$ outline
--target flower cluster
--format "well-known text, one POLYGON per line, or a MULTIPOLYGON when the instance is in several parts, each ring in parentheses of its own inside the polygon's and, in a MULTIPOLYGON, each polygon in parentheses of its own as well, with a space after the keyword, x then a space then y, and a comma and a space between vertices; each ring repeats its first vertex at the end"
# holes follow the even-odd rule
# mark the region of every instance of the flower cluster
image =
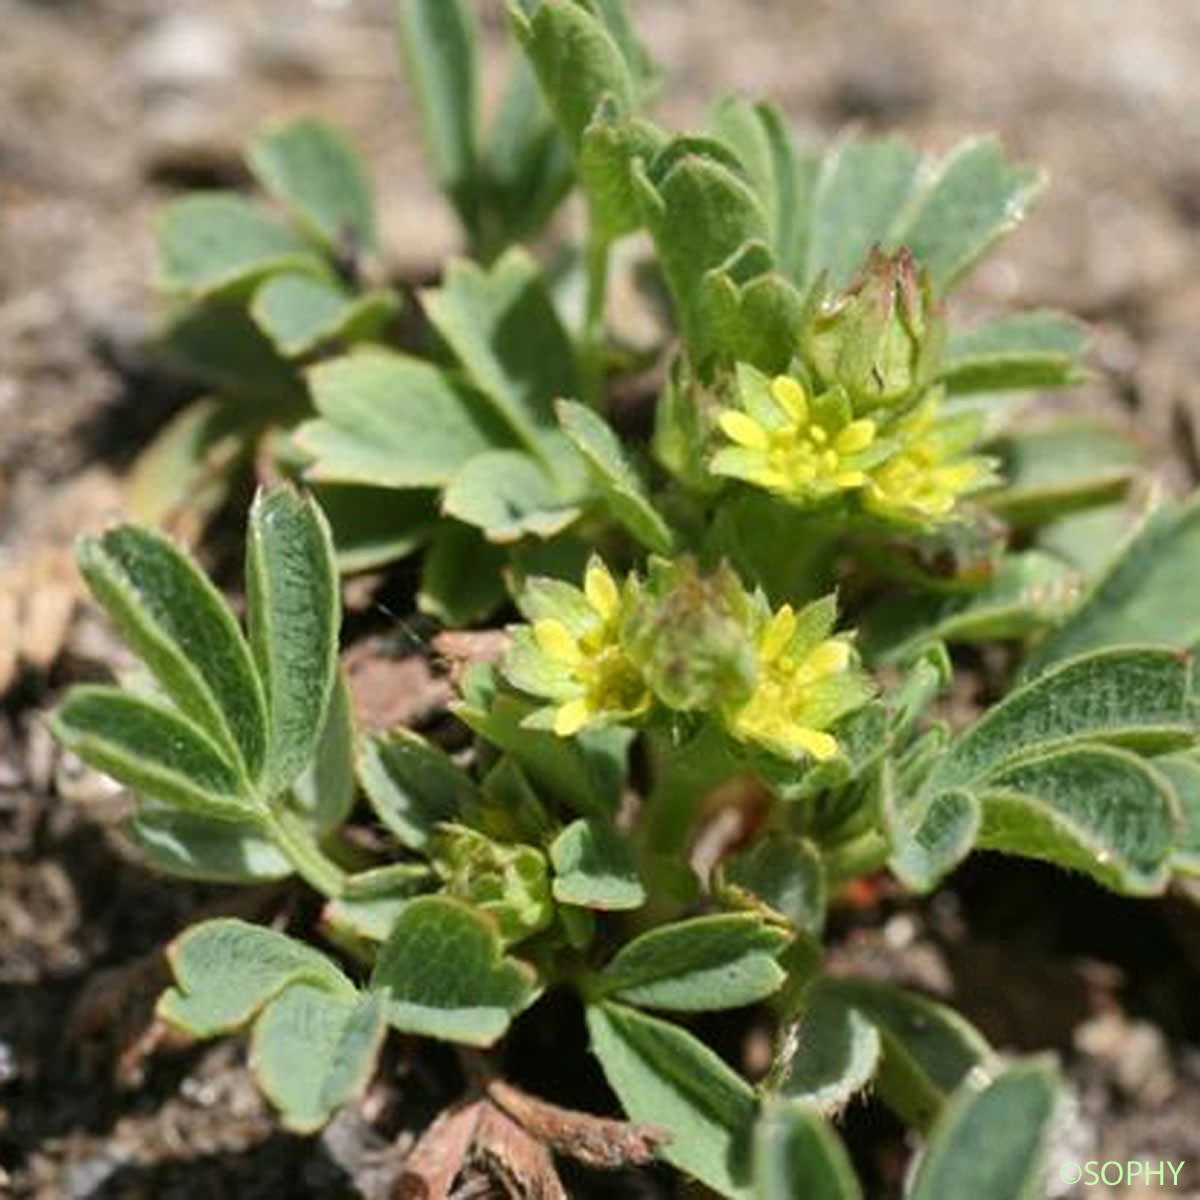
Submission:
POLYGON ((762 592, 749 593, 726 568, 703 577, 692 561, 652 560, 646 578, 630 575, 620 585, 598 558, 588 566, 583 591, 553 579, 532 580, 520 604, 530 623, 515 629, 504 672, 513 686, 549 702, 527 721, 566 737, 586 727, 639 720, 655 711, 707 713, 733 737, 789 760, 827 760, 839 752, 831 725, 869 699, 872 685, 856 663, 849 635, 833 635, 837 607, 831 595, 796 611, 789 604, 773 611, 762 592))
POLYGON ((942 343, 942 325, 925 281, 904 251, 893 257, 874 253, 860 282, 815 306, 799 335, 801 354, 795 373, 770 378, 746 364, 737 365, 732 402, 717 415, 717 426, 725 442, 710 458, 711 472, 741 480, 803 507, 841 497, 879 518, 902 523, 938 523, 952 515, 958 500, 994 482, 991 460, 968 453, 979 437, 982 422, 973 414, 946 413, 941 389, 933 385, 942 343))

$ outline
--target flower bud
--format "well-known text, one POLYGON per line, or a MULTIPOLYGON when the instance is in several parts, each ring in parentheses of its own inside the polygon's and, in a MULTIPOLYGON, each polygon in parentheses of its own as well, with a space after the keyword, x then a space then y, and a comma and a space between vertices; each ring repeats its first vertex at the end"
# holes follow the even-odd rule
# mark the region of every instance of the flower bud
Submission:
POLYGON ((533 846, 497 842, 465 826, 448 824, 441 827, 434 844, 434 864, 445 881, 446 891, 493 918, 505 944, 515 944, 548 927, 553 921, 554 911, 545 856, 533 846))
POLYGON ((627 622, 625 635, 630 655, 640 666, 650 690, 669 708, 686 711, 708 709, 745 697, 754 689, 756 665, 753 647, 747 632, 751 618, 748 599, 734 572, 724 564, 710 575, 702 575, 694 559, 687 558, 671 563, 660 560, 652 561, 641 600, 627 622))
POLYGON ((825 298, 811 314, 802 333, 802 351, 807 365, 825 387, 842 386, 857 412, 900 405, 915 397, 932 379, 941 350, 943 324, 933 300, 927 273, 918 271, 910 253, 904 248, 892 255, 874 248, 862 274, 845 292, 825 298))

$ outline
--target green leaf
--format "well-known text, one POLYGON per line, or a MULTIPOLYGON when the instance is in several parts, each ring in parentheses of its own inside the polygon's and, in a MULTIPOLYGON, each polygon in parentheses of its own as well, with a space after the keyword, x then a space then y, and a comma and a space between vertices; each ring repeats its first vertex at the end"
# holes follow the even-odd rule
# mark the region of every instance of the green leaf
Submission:
POLYGON ((502 548, 488 541, 472 526, 448 520, 441 522, 422 563, 418 608, 450 627, 466 627, 480 624, 497 611, 508 599, 503 574, 507 556, 502 548))
POLYGON ((1085 379, 1079 364, 1087 344, 1087 333, 1084 326, 1070 317, 1052 311, 1031 311, 998 319, 972 329, 952 332, 948 339, 938 375, 950 394, 1064 386, 1085 379))
POLYGON ((797 333, 804 319, 804 301, 799 291, 775 269, 766 247, 759 243, 748 243, 727 262, 705 275, 702 286, 702 303, 716 351, 726 359, 751 365, 768 374, 785 373, 796 351, 797 333))
POLYGON ((482 530, 489 541, 504 545, 529 535, 546 538, 560 532, 575 521, 580 514, 579 507, 564 498, 558 485, 532 457, 519 450, 495 450, 478 455, 467 463, 452 480, 443 497, 443 511, 449 516, 482 530))
POLYGON ((200 727, 171 710, 110 687, 84 685, 73 688, 51 717, 51 728, 58 740, 90 765, 145 795, 198 814, 230 819, 245 818, 251 803, 242 795, 238 771, 200 727))
POLYGON ((503 955, 503 946, 493 925, 466 904, 443 896, 425 896, 410 901, 401 912, 386 943, 381 947, 371 979, 371 989, 383 993, 388 1022, 404 1032, 481 1046, 491 1045, 505 1032, 511 1019, 534 1001, 539 993, 534 970, 518 960, 503 955))
POLYGON ((245 1025, 267 1003, 292 983, 306 982, 334 996, 353 997, 356 989, 341 971, 322 953, 277 931, 233 918, 220 918, 193 925, 168 946, 167 955, 175 984, 161 996, 157 1011, 167 1021, 197 1037, 210 1037, 245 1025))
POLYGON ((1160 775, 1135 755, 1106 746, 1065 748, 1027 759, 993 773, 979 784, 983 816, 980 846, 1038 858, 1087 873, 1106 886, 1128 894, 1154 894, 1163 891, 1170 877, 1170 860, 1180 819, 1173 792, 1160 775))
POLYGON ((712 269, 721 266, 750 241, 766 242, 769 233, 762 205, 741 174, 739 161, 720 143, 700 138, 675 138, 646 165, 635 168, 635 178, 643 217, 657 248, 661 267, 674 301, 682 334, 695 361, 702 362, 716 349, 703 294, 703 278, 712 269))
POLYGON ((273 215, 233 193, 212 192, 193 194, 170 202, 162 213, 158 232, 159 250, 158 286, 197 299, 246 286, 277 271, 290 270, 323 274, 326 270, 306 242, 273 215))
POLYGON ((1200 758, 1193 752, 1161 758, 1155 761, 1154 766, 1170 785, 1181 824, 1175 840, 1171 862, 1174 870, 1191 875, 1200 874, 1200 758))
POLYGON ((280 1111, 285 1127, 298 1133, 313 1132, 325 1124, 336 1109, 361 1095, 371 1078, 386 1029, 382 1004, 377 996, 334 993, 309 983, 299 982, 288 987, 265 1010, 254 1025, 249 1065, 265 1094, 280 1111))
POLYGON ((272 795, 290 786, 316 753, 335 679, 340 621, 340 590, 327 521, 314 502, 287 486, 258 492, 248 523, 246 569, 248 627, 255 658, 267 698, 269 733, 266 783, 272 795))
POLYGON ((397 862, 347 877, 343 893, 326 905, 322 915, 322 923, 335 939, 348 937, 359 943, 363 941, 379 943, 387 940, 401 912, 413 896, 433 890, 438 882, 432 868, 425 863, 397 862))
POLYGON ((314 480, 367 484, 400 489, 438 487, 448 484, 474 457, 509 440, 501 424, 492 417, 483 398, 433 366, 410 356, 372 349, 352 354, 315 366, 307 375, 314 403, 321 419, 305 423, 297 433, 297 442, 317 460, 306 472, 314 480))
POLYGON ((797 928, 817 933, 825 922, 826 882, 822 859, 816 847, 807 839, 783 832, 773 832, 760 837, 749 849, 724 863, 721 869, 721 888, 754 897, 797 928))
POLYGON ((262 832, 257 821, 219 819, 150 802, 144 802, 122 830, 147 866, 157 873, 177 878, 216 883, 245 884, 267 882, 285 878, 294 872, 290 861, 262 832))
POLYGON ((612 820, 617 810, 625 778, 627 754, 633 733, 618 727, 587 731, 571 739, 559 738, 551 732, 524 727, 522 723, 532 710, 532 705, 509 694, 495 694, 484 706, 473 701, 455 708, 455 714, 482 738, 510 754, 520 764, 538 792, 557 797, 583 816, 612 820))
POLYGON ((257 435, 260 415, 248 412, 243 407, 208 396, 187 405, 159 431, 139 453, 127 480, 126 499, 130 516, 138 522, 160 527, 175 527, 179 522, 190 523, 192 528, 203 528, 229 498, 235 480, 250 456, 250 446, 257 435))
POLYGON ((981 643, 1027 637, 1059 622, 1075 600, 1081 583, 1080 573, 1058 558, 1037 549, 1005 555, 986 584, 968 595, 917 595, 904 602, 889 596, 872 611, 860 635, 860 645, 866 658, 876 663, 903 663, 935 643, 981 643))
POLYGON ((1118 502, 1073 513, 1058 518, 1035 530, 1035 540, 1038 549, 1060 560, 1089 580, 1096 580, 1124 550, 1140 517, 1129 505, 1118 502))
POLYGON ((476 147, 477 107, 477 35, 471 7, 462 0, 398 0, 397 7, 404 63, 419 108, 424 139, 439 184, 454 205, 465 228, 474 235, 477 227, 478 209, 476 147))
POLYGON ((1131 440, 1117 430, 1074 420, 1043 428, 1010 434, 987 448, 999 457, 998 473, 1005 482, 1003 486, 980 497, 980 501, 1010 524, 1018 527, 1039 524, 1048 519, 1122 498, 1139 471, 1139 456, 1131 440))
POLYGON ((516 4, 509 5, 509 17, 516 37, 534 69, 547 102, 573 151, 578 152, 583 134, 602 100, 609 102, 622 117, 631 111, 635 97, 633 78, 623 52, 605 24, 584 5, 566 0, 547 0, 528 15, 516 4))
POLYGON ((578 394, 578 377, 571 343, 557 315, 538 266, 526 251, 514 246, 487 270, 463 259, 450 262, 440 288, 423 290, 420 300, 431 323, 452 350, 472 382, 492 401, 497 413, 523 445, 538 453, 550 433, 559 440, 551 403, 555 398, 578 394))
POLYGON ((994 1055, 977 1030, 949 1007, 917 993, 890 985, 861 980, 837 979, 826 983, 846 1004, 870 1020, 881 1035, 883 1056, 877 1082, 882 1099, 906 1122, 924 1130, 940 1110, 947 1096, 975 1072, 989 1070, 994 1055))
POLYGON ((1106 646, 1147 641, 1184 649, 1200 643, 1200 607, 1194 603, 1200 559, 1200 499, 1183 505, 1163 507, 1146 522, 1059 630, 1050 635, 1040 646, 1025 670, 1032 675, 1066 657, 1106 646))
POLYGON ((266 738, 266 718, 263 694, 246 641, 224 600, 195 564, 161 534, 132 526, 119 526, 98 537, 81 538, 77 551, 78 564, 96 600, 103 606, 123 639, 146 665, 166 695, 254 780, 263 766, 266 738))
POLYGON ((353 714, 343 673, 339 670, 335 675, 323 726, 313 759, 296 780, 292 788, 294 801, 318 833, 323 834, 339 828, 349 816, 356 796, 355 757, 356 734, 353 714))
POLYGON ((554 897, 558 902, 604 911, 636 910, 646 902, 646 892, 638 874, 631 844, 614 827, 598 820, 579 819, 566 826, 548 849, 555 874, 552 887, 554 897))
POLYGON ((848 139, 825 156, 817 178, 812 199, 811 227, 804 278, 809 281, 825 271, 833 288, 843 288, 862 267, 872 246, 885 243, 917 181, 920 156, 908 143, 895 138, 848 139))
POLYGON ((1033 1060, 1015 1065, 981 1087, 966 1085, 956 1096, 931 1133, 929 1144, 918 1164, 911 1191, 912 1200, 944 1200, 948 1197, 973 1197, 977 1200, 1035 1200, 1044 1195, 1044 1160, 1052 1134, 1059 1087, 1053 1067, 1033 1060))
POLYGON ((762 999, 779 989, 785 975, 775 959, 790 941, 789 935, 753 914, 721 914, 685 920, 653 929, 623 946, 599 976, 606 992, 627 1003, 684 1011, 706 1011, 740 1007, 762 999))
POLYGON ((891 245, 909 247, 919 265, 929 270, 936 293, 949 292, 972 265, 1001 237, 1021 222, 1026 208, 1044 184, 1044 174, 1033 168, 1012 166, 997 144, 992 138, 966 141, 944 159, 905 223, 890 236, 891 245))
POLYGON ((836 989, 819 978, 805 992, 802 1011, 795 1023, 785 1031, 780 1060, 772 1072, 771 1089, 780 1095, 827 1116, 836 1114, 870 1083, 880 1063, 881 1042, 878 1030, 866 1017, 854 1009, 836 989))
POLYGON ((350 343, 371 338, 398 313, 400 303, 395 293, 385 290, 371 291, 357 297, 349 295, 341 286, 305 274, 286 272, 273 275, 257 289, 251 305, 251 315, 263 332, 287 358, 300 357, 335 339, 350 343))
POLYGON ((947 789, 974 781, 1008 763, 1080 739, 1127 746, 1146 751, 1159 751, 1192 743, 1196 729, 1187 660, 1166 649, 1117 648, 1071 659, 1012 692, 954 742, 949 752, 936 764, 927 784, 928 791, 947 789))
POLYGON ((880 769, 879 805, 882 828, 890 847, 888 866, 906 887, 919 892, 929 891, 968 855, 977 838, 981 821, 980 805, 974 795, 965 790, 949 790, 928 794, 905 795, 890 761, 885 760, 880 769))
POLYGON ((776 1103, 766 1107, 756 1126, 754 1141, 754 1200, 791 1200, 802 1195, 807 1200, 861 1200, 862 1193, 845 1149, 827 1122, 817 1113, 795 1104, 776 1103))
POLYGON ((600 105, 584 132, 578 156, 577 172, 581 186, 587 198, 591 231, 598 241, 609 242, 638 228, 642 222, 634 177, 636 160, 648 161, 662 148, 669 135, 647 120, 627 118, 610 99, 600 105))
POLYGON ((751 1088, 705 1045, 680 1027, 618 1004, 604 1003, 588 1006, 587 1019, 591 1048, 630 1120, 666 1128, 673 1136, 660 1152, 663 1158, 721 1195, 736 1200, 749 1197, 749 1151, 757 1104, 751 1088))
POLYGON ((505 245, 539 233, 574 181, 571 155, 542 98, 538 82, 527 59, 519 56, 511 65, 507 84, 490 127, 485 157, 488 185, 488 216, 498 220, 497 241, 505 245))
POLYGON ((339 570, 344 575, 370 570, 406 557, 430 540, 439 524, 435 492, 422 490, 404 491, 351 484, 314 484, 312 492, 325 513, 331 528, 339 570))
POLYGON ((617 435, 603 419, 584 405, 570 400, 560 400, 556 405, 556 413, 565 433, 587 462, 593 477, 600 486, 614 515, 646 548, 665 555, 671 553, 673 542, 671 530, 653 506, 640 479, 629 462, 617 435))
POLYGON ((339 133, 322 122, 301 117, 256 138, 247 152, 248 165, 262 186, 275 197, 304 231, 322 244, 325 250, 336 258, 378 249, 378 237, 370 182, 360 158, 339 133))
POLYGON ((798 155, 784 119, 777 109, 767 104, 750 102, 740 97, 729 97, 718 103, 712 121, 715 135, 734 149, 753 188, 763 204, 771 234, 770 244, 772 256, 786 276, 796 279, 800 276, 811 217, 810 207, 819 161, 815 155, 798 155))
POLYGON ((370 737, 363 742, 358 767, 360 780, 371 806, 382 823, 403 845, 415 850, 425 849, 438 825, 443 822, 461 820, 465 809, 478 800, 477 791, 469 776, 452 762, 442 751, 411 731, 399 729, 370 737))
POLYGON ((284 412, 291 415, 307 402, 301 377, 252 320, 243 303, 211 300, 188 306, 166 329, 162 343, 163 358, 170 367, 255 406, 252 415, 261 423, 284 412))

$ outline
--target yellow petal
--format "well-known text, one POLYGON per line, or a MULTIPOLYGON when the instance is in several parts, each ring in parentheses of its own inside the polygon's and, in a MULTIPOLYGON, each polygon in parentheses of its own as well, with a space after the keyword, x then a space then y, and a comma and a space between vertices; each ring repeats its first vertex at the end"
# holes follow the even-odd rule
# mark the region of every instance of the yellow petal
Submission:
POLYGON ((725 410, 718 416, 718 423, 723 432, 736 444, 752 449, 765 450, 769 443, 768 435, 762 427, 745 413, 735 410, 725 410))
POLYGON ((866 474, 860 470, 850 470, 837 472, 834 477, 834 482, 839 488, 846 489, 861 487, 867 480, 866 474))
POLYGON ((850 647, 846 642, 837 640, 828 640, 815 647, 805 659, 803 668, 813 679, 844 671, 850 660, 850 647))
POLYGON ((825 761, 835 756, 838 751, 837 739, 825 732, 793 726, 788 732, 789 741, 819 761, 825 761))
POLYGON ((874 441, 876 430, 875 423, 868 419, 859 419, 849 423, 838 434, 834 443, 835 447, 839 453, 847 455, 857 453, 867 448, 874 441))
POLYGON ((793 608, 789 605, 784 605, 776 612, 767 626, 761 642, 761 656, 766 662, 771 662, 778 658, 790 641, 795 629, 796 617, 793 608))
POLYGON ((564 703, 556 712, 554 722, 554 732, 560 737, 570 737, 577 733, 589 722, 591 715, 590 707, 585 699, 580 698, 564 703))
POLYGON ((791 376, 777 376, 772 381, 770 387, 772 396, 794 423, 801 426, 806 425, 809 419, 807 399, 802 385, 791 376))
POLYGON ((575 665, 581 660, 581 653, 577 640, 560 620, 550 618, 535 621, 532 628, 533 635, 539 649, 547 656, 566 665, 575 665))
POLYGON ((620 593, 612 574, 600 559, 594 557, 589 563, 585 575, 584 586, 585 594, 592 608, 607 622, 616 616, 620 602, 620 593))

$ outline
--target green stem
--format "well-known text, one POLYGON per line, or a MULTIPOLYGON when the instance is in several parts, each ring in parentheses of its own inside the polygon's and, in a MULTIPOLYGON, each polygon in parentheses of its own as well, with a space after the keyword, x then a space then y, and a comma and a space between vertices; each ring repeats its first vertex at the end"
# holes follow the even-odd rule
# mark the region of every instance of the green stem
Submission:
POLYGON ((607 349, 605 323, 608 277, 609 240, 593 232, 588 239, 585 252, 586 286, 584 320, 581 335, 581 381, 584 400, 595 410, 603 406, 605 378, 605 361, 607 349))
POLYGON ((342 893, 346 875, 320 848, 311 832, 297 815, 276 804, 271 806, 267 821, 267 829, 274 842, 295 868, 298 874, 316 890, 328 898, 334 898, 342 893))
POLYGON ((871 830, 856 838, 826 850, 824 856, 826 871, 830 883, 835 884, 873 873, 886 864, 890 851, 889 843, 880 833, 871 830))

